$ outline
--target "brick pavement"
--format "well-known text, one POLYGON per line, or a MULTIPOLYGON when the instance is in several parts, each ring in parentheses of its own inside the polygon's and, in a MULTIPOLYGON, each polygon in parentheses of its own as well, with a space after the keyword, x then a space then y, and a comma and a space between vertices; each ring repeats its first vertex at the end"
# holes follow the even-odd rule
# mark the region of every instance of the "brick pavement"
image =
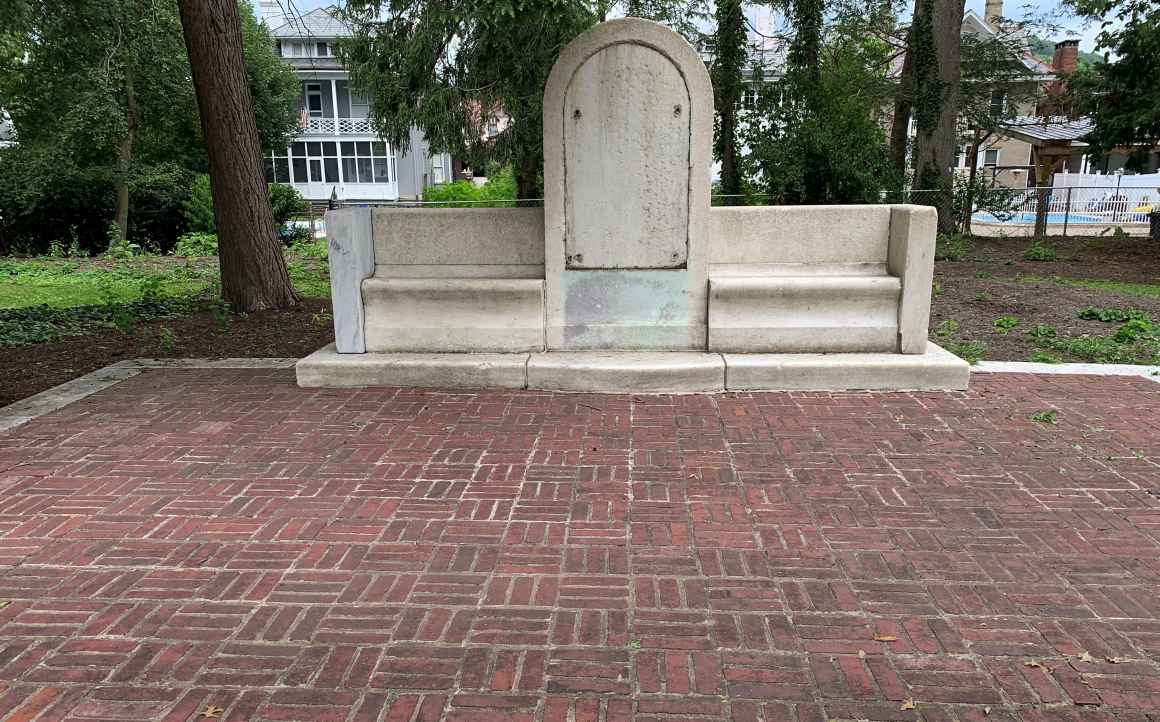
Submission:
POLYGON ((173 721, 629 720, 1160 720, 1160 386, 1145 379, 977 375, 970 392, 949 394, 728 394, 681 397, 568 395, 533 392, 333 391, 297 389, 288 370, 168 370, 147 372, 0 437, 0 624, 0 713, 6 721, 173 721), (1057 425, 1030 422, 1030 413, 1057 408, 1057 425))

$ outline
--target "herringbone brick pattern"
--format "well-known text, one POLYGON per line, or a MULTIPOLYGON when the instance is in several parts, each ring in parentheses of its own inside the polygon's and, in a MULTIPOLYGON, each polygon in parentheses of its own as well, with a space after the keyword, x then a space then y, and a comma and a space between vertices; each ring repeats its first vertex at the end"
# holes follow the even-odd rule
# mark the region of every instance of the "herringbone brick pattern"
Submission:
POLYGON ((290 371, 164 371, 146 373, 0 437, 0 712, 5 720, 304 722, 693 720, 1139 721, 1160 719, 1160 386, 1145 379, 977 375, 970 392, 950 394, 727 394, 685 397, 403 390, 319 391, 296 388, 290 371), (1056 408, 1058 425, 1032 422, 1030 413, 1056 408))

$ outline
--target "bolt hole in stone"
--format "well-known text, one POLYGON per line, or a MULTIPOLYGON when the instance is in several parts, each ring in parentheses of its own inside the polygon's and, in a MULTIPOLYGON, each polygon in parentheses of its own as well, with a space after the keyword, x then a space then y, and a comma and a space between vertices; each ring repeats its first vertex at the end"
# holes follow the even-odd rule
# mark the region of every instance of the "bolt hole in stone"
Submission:
POLYGON ((577 107, 574 111, 573 116, 575 120, 579 120, 582 116, 582 111, 578 108, 577 107))
POLYGON ((681 105, 677 104, 679 105, 675 105, 673 109, 673 113, 674 117, 678 117, 681 115, 682 109, 681 105))

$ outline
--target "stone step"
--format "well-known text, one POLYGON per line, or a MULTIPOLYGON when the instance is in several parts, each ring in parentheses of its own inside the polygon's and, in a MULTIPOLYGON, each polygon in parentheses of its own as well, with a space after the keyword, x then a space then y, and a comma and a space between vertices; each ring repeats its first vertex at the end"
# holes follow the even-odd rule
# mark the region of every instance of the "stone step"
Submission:
POLYGON ((898 350, 898 312, 901 293, 901 280, 890 275, 856 275, 836 276, 810 275, 714 276, 710 278, 709 321, 709 349, 714 351, 744 353, 816 353, 893 352, 898 350))
POLYGON ((970 365, 934 344, 928 344, 924 354, 866 353, 832 354, 722 354, 691 351, 657 352, 564 352, 495 354, 455 353, 389 353, 339 354, 332 344, 299 361, 296 367, 299 386, 340 388, 388 386, 446 388, 524 388, 565 391, 611 393, 696 393, 732 390, 952 390, 967 388, 970 365))
POLYGON ((503 279, 393 278, 371 277, 362 282, 366 347, 367 352, 475 353, 501 352, 506 353, 539 350, 544 348, 544 281, 540 279, 503 279))
POLYGON ((720 354, 694 351, 647 352, 553 351, 548 353, 532 354, 528 363, 528 387, 535 389, 594 392, 681 393, 723 391, 725 387, 725 364, 720 354))

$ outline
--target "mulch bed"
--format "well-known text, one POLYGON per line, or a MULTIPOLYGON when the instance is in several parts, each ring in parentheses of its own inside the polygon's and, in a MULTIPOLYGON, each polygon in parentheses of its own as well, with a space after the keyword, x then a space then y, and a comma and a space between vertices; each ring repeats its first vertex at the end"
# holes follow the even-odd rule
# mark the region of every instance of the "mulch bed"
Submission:
MULTIPOLYGON (((1015 275, 1099 279, 1146 283, 1160 283, 1160 246, 1144 238, 1086 238, 1050 238, 1048 244, 1057 250, 1058 260, 1051 262, 1024 261, 1021 256, 1032 240, 1024 238, 975 239, 968 260, 936 263, 936 279, 942 291, 932 304, 931 333, 945 320, 953 318, 961 325, 953 340, 981 340, 987 344, 987 360, 1026 360, 1037 348, 1025 331, 1039 324, 1052 324, 1061 336, 1106 335, 1115 325, 1077 318, 1077 311, 1087 306, 1138 308, 1160 321, 1160 298, 1147 298, 1047 283, 1013 282, 1015 275), (1006 315, 1018 317, 1021 326, 1007 335, 994 332, 994 319, 1006 315)), ((114 331, 32 346, 0 349, 0 407, 117 361, 140 357, 301 357, 334 340, 330 316, 315 319, 316 314, 330 314, 329 300, 309 299, 290 311, 258 313, 234 318, 226 329, 219 329, 210 311, 138 325, 131 335, 114 331), (173 348, 164 350, 158 336, 161 325, 173 332, 173 348)))
POLYGON ((232 317, 227 327, 219 328, 211 311, 203 311, 180 317, 139 323, 130 334, 109 329, 98 335, 75 337, 56 342, 0 349, 0 407, 121 360, 137 358, 157 358, 302 357, 333 341, 334 337, 329 299, 306 299, 291 310, 262 312, 232 317), (164 348, 161 339, 161 326, 172 332, 172 348, 164 348))
POLYGON ((943 292, 933 300, 930 327, 932 340, 945 346, 949 340, 935 338, 934 331, 944 320, 953 319, 961 325, 953 340, 980 340, 987 344, 986 360, 1023 361, 1036 351, 1035 339, 1025 333, 1039 323, 1055 326, 1059 336, 1106 335, 1115 330, 1116 324, 1078 318, 1078 311, 1088 306, 1145 310, 1154 321, 1160 321, 1160 299, 1042 282, 1033 283, 1014 281, 1015 276, 1055 277, 1110 280, 1137 283, 1160 284, 1160 245, 1145 238, 1079 238, 1052 238, 1046 243, 1057 251, 1057 261, 1048 262, 1025 261, 1021 255, 1031 243, 1031 238, 975 239, 967 261, 936 263, 935 278, 943 292), (1006 314, 1020 319, 1020 326, 1006 335, 995 332, 994 320, 1006 314))

